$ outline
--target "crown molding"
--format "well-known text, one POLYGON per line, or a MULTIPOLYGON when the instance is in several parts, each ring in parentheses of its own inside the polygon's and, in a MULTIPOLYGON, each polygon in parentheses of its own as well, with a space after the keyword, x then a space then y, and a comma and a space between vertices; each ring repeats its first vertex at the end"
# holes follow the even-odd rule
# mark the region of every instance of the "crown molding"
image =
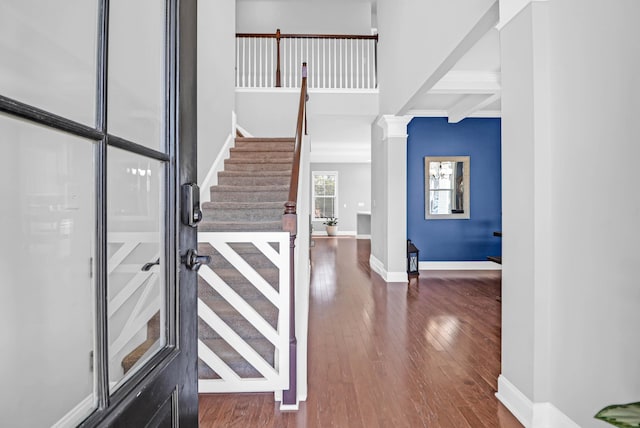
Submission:
POLYGON ((394 138, 406 138, 408 134, 407 131, 407 125, 413 117, 412 115, 404 115, 400 116, 390 115, 382 115, 375 123, 383 129, 383 139, 394 138))
MULTIPOLYGON (((415 109, 408 112, 413 117, 441 117, 448 118, 449 114, 448 110, 427 110, 415 109)), ((477 118, 501 118, 501 111, 495 110, 486 110, 484 111, 477 111, 466 117, 477 118)))

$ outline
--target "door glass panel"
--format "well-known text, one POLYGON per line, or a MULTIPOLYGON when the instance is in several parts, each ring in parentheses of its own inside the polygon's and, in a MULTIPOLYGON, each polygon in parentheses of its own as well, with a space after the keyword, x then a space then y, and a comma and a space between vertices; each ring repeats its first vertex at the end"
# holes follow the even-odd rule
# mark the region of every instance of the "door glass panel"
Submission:
POLYGON ((91 126, 95 124, 95 94, 97 30, 97 1, 75 0, 57 1, 35 0, 1 0, 0 5, 0 79, 0 94, 91 126))
POLYGON ((113 392, 123 381, 166 344, 165 322, 165 276, 164 231, 163 220, 165 211, 163 194, 165 181, 161 162, 109 146, 107 156, 108 169, 107 194, 107 252, 108 328, 109 336, 108 347, 110 384, 113 392))
POLYGON ((25 122, 0 114, 0 219, 0 281, 2 292, 0 300, 0 377, 4 386, 0 389, 0 425, 9 427, 45 427, 60 422, 75 426, 96 408, 93 367, 95 320, 94 254, 96 230, 94 143, 83 139, 25 122))
POLYGON ((164 48, 165 16, 164 1, 150 0, 110 0, 109 73, 108 79, 109 97, 108 113, 109 121, 109 133, 157 150, 162 150, 164 146, 162 137, 164 88, 164 48))

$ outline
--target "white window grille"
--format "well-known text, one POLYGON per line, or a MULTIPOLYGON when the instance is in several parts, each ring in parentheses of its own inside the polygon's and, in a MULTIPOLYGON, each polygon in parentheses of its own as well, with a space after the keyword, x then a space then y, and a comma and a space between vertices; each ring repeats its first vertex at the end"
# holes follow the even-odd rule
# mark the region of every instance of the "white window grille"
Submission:
POLYGON ((337 217, 338 199, 337 187, 338 183, 338 171, 313 171, 313 220, 319 221, 337 217))

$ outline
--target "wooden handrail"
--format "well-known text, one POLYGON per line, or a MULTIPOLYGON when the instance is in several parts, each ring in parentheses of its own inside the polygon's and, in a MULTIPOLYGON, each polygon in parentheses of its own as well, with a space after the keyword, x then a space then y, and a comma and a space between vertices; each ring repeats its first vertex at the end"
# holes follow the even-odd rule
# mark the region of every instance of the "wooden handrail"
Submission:
POLYGON ((298 189, 298 184, 300 163, 301 147, 303 137, 306 114, 307 84, 307 64, 305 61, 302 66, 302 80, 296 129, 294 158, 292 168, 288 201, 285 207, 285 214, 295 214, 298 189))
POLYGON ((378 40, 378 35, 355 35, 343 34, 345 35, 337 34, 291 34, 279 33, 278 37, 279 28, 276 33, 236 33, 236 37, 241 38, 311 38, 340 39, 357 39, 378 40))
POLYGON ((297 208, 298 186, 300 167, 301 148, 303 140, 304 124, 306 116, 307 84, 307 65, 305 61, 302 67, 302 79, 296 130, 294 154, 288 199, 286 203, 282 220, 283 231, 289 232, 290 246, 289 250, 290 266, 289 271, 290 301, 289 324, 289 388, 282 391, 282 405, 291 406, 297 404, 297 350, 295 302, 295 242, 297 234, 297 208))

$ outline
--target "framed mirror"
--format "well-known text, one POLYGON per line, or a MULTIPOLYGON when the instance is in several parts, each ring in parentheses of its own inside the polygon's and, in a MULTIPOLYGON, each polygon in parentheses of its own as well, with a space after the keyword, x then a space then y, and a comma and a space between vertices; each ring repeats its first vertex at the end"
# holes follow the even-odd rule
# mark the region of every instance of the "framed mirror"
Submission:
POLYGON ((425 185, 425 219, 470 219, 470 156, 456 156, 454 157, 424 157, 425 185))

